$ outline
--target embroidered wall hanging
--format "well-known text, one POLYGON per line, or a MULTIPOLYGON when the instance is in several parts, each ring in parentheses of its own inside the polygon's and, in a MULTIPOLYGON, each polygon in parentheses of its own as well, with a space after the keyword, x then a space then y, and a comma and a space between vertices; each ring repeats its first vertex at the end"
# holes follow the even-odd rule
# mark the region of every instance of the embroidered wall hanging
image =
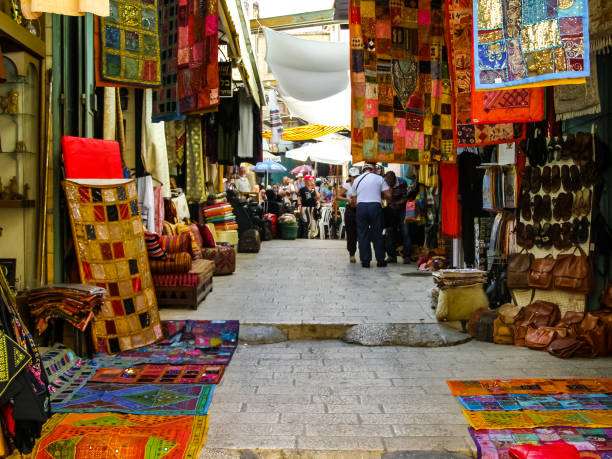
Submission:
POLYGON ((57 343, 42 355, 43 364, 50 384, 54 389, 50 394, 51 403, 62 403, 70 399, 74 393, 84 385, 93 376, 97 369, 97 366, 91 364, 90 360, 78 358, 72 350, 61 344, 57 343))
POLYGON ((456 147, 489 145, 516 141, 524 137, 524 125, 514 126, 513 123, 533 121, 540 121, 543 117, 543 88, 517 89, 498 91, 475 91, 473 82, 472 35, 472 0, 450 0, 448 4, 446 19, 451 78, 453 90, 453 134, 456 147))
POLYGON ((159 26, 162 87, 158 89, 153 90, 153 122, 178 120, 182 118, 179 112, 178 105, 177 83, 178 79, 177 72, 178 40, 178 0, 158 0, 159 4, 159 26))
POLYGON ((112 0, 110 4, 110 15, 106 17, 100 17, 99 30, 100 39, 99 62, 99 75, 102 80, 127 85, 132 85, 148 87, 158 87, 161 83, 159 38, 158 31, 158 15, 157 0, 112 0))
POLYGON ((544 86, 554 84, 556 80, 572 78, 583 78, 590 75, 588 18, 588 0, 473 0, 473 33, 475 72, 475 89, 496 89, 534 83, 544 86))
POLYGON ((454 161, 455 155, 452 138, 451 102, 450 83, 444 38, 443 2, 434 0, 409 1, 385 0, 351 0, 350 7, 352 109, 352 153, 354 162, 364 160, 399 163, 441 161, 454 161))
POLYGON ((1 330, 0 331, 0 397, 8 387, 16 375, 17 376, 21 370, 22 371, 31 360, 30 355, 17 343, 1 330))
POLYGON ((63 457, 86 459, 97 459, 112 456, 124 458, 162 458, 166 459, 197 458, 204 444, 208 427, 208 416, 174 416, 134 415, 115 413, 73 414, 55 414, 43 427, 41 438, 36 444, 31 457, 38 459, 49 459, 63 457))
POLYGON ((219 104, 218 38, 218 0, 178 0, 178 86, 179 108, 181 114, 212 108, 219 104))
POLYGON ((62 182, 66 194, 79 267, 81 282, 101 286, 109 293, 94 320, 93 333, 97 352, 112 353, 148 345, 162 338, 162 333, 143 234, 143 225, 139 210, 135 181, 130 180, 108 185, 91 185, 68 181, 62 182))

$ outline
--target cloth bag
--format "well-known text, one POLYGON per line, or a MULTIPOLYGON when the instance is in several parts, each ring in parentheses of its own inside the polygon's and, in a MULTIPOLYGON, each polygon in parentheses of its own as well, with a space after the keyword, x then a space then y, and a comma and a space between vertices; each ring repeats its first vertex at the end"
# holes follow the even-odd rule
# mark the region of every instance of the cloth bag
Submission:
POLYGON ((529 289, 529 277, 532 265, 535 258, 533 254, 525 253, 512 254, 508 263, 507 274, 507 286, 511 289, 529 289))
POLYGON ((552 288, 553 284, 553 272, 556 261, 553 255, 549 255, 544 258, 538 258, 533 261, 528 280, 528 287, 543 289, 547 290, 552 288))
POLYGON ((591 291, 593 283, 593 268, 590 260, 581 247, 577 247, 572 254, 562 254, 558 255, 553 271, 553 287, 556 289, 578 293, 587 294, 591 291), (575 255, 576 250, 580 251, 580 255, 575 255))

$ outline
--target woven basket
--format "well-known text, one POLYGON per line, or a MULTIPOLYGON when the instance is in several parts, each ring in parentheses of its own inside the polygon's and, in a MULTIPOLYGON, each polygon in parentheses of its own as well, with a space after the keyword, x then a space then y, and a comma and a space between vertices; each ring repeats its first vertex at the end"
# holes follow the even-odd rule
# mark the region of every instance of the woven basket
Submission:
MULTIPOLYGON (((583 294, 579 294, 556 290, 545 290, 537 289, 533 300, 541 300, 550 302, 558 305, 561 313, 562 318, 567 311, 585 312, 586 296, 583 294)), ((532 290, 520 290, 516 289, 511 291, 519 306, 525 306, 531 302, 532 290)))

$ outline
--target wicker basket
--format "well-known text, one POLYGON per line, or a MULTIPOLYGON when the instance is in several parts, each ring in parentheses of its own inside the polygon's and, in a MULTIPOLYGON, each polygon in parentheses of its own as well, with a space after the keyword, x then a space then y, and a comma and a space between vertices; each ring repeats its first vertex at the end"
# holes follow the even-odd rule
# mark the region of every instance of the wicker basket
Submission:
MULTIPOLYGON (((558 305, 561 313, 562 318, 567 311, 585 312, 586 296, 583 294, 579 294, 556 290, 545 290, 537 289, 533 299, 534 300, 541 300, 550 302, 558 305)), ((532 290, 518 290, 516 289, 511 291, 519 306, 525 306, 531 302, 532 290)))

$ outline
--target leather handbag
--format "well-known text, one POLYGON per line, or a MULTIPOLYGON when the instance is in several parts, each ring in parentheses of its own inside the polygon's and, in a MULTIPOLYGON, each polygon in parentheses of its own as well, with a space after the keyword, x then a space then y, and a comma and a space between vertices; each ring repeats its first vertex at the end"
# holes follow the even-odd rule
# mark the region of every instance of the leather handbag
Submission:
POLYGON ((601 305, 608 308, 612 308, 612 282, 611 280, 604 288, 600 296, 599 301, 601 305))
POLYGON ((555 289, 569 291, 576 293, 587 294, 591 291, 593 283, 593 268, 590 260, 581 247, 577 247, 572 254, 562 254, 558 255, 553 271, 553 286, 555 289), (580 254, 575 256, 576 250, 579 250, 580 254))
POLYGON ((584 345, 579 355, 589 357, 596 357, 608 355, 608 328, 605 322, 599 317, 593 314, 587 313, 584 319, 580 325, 579 335, 578 339, 584 342, 584 345))
POLYGON ((575 338, 569 337, 563 338, 558 338, 551 342, 547 349, 550 354, 556 357, 563 358, 570 358, 578 351, 584 346, 583 342, 575 338))
POLYGON ((535 258, 533 254, 525 253, 516 253, 511 256, 507 268, 507 280, 506 280, 508 288, 515 289, 529 289, 529 276, 534 259, 535 258))
POLYGON ((527 329, 525 340, 525 345, 532 349, 546 349, 552 342, 557 336, 557 332, 554 327, 541 327, 537 328, 531 325, 527 329))
POLYGON ((556 328, 563 328, 567 330, 567 335, 572 337, 576 337, 579 333, 580 324, 584 318, 584 313, 576 311, 567 311, 561 320, 557 323, 556 328))
POLYGON ((528 280, 528 286, 533 288, 544 289, 551 289, 553 285, 553 272, 556 261, 554 257, 550 254, 544 258, 538 258, 533 261, 528 280))
POLYGON ((498 315, 494 322, 493 342, 497 344, 514 344, 514 326, 515 318, 522 308, 510 303, 505 303, 497 309, 498 315))
POLYGON ((553 326, 558 322, 560 315, 559 307, 556 304, 540 300, 538 300, 522 308, 515 318, 514 329, 514 344, 518 346, 525 346, 527 334, 530 328, 549 327, 553 326))

